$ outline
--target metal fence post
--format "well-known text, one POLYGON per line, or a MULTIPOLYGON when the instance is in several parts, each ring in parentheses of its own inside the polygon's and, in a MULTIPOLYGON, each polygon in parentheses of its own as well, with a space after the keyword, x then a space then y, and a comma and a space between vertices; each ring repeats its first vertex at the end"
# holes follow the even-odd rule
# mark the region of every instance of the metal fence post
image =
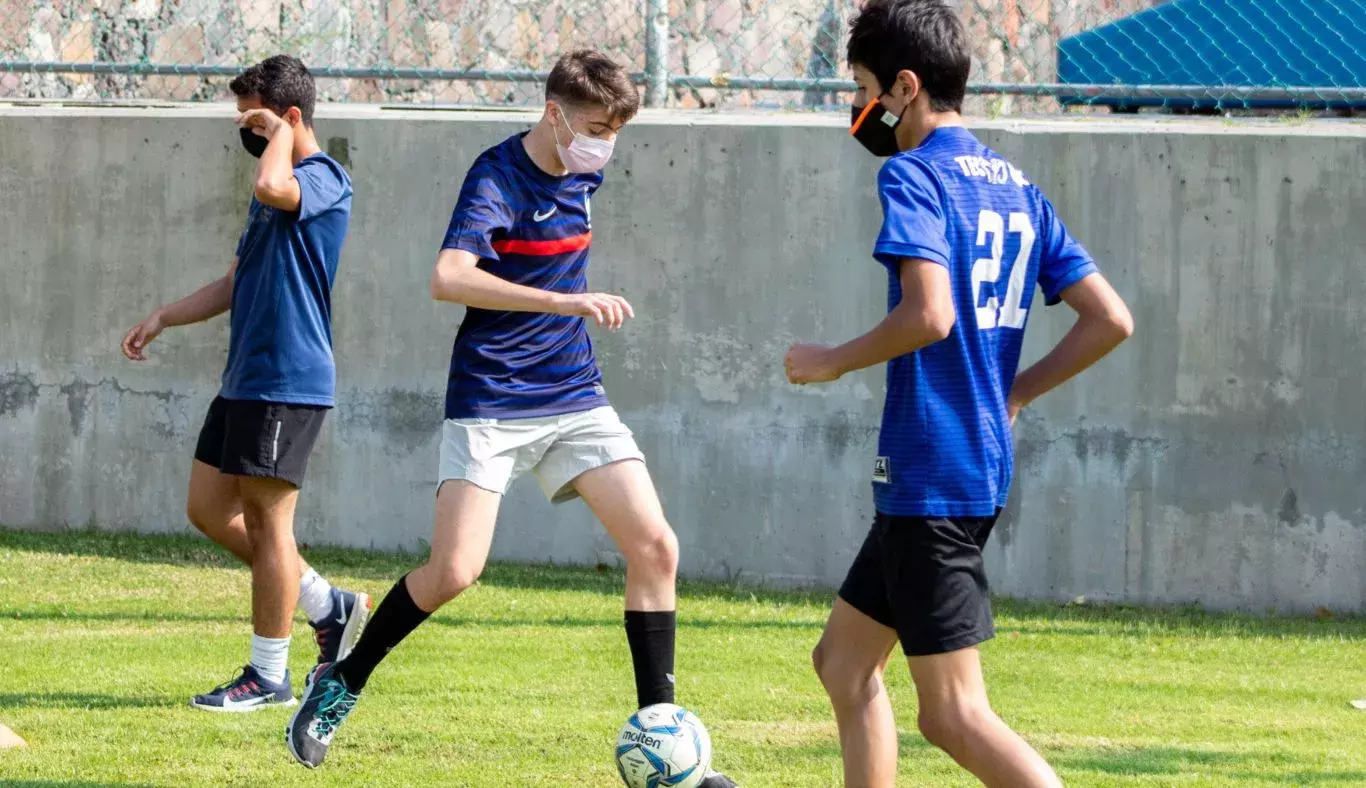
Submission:
POLYGON ((669 0, 645 0, 646 18, 645 74, 646 78, 645 105, 649 107, 662 107, 667 103, 669 70, 668 57, 669 35, 669 0))

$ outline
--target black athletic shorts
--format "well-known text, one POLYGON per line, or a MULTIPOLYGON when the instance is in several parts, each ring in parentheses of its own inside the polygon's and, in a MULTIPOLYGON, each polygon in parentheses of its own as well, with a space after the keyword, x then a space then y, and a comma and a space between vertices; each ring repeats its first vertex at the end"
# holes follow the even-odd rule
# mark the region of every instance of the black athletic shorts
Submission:
POLYGON ((219 469, 223 474, 278 479, 298 487, 302 485, 308 461, 319 434, 328 408, 324 406, 300 405, 248 400, 232 400, 216 397, 210 406, 196 446, 194 459, 219 469))
POLYGON ((838 594, 845 602, 876 621, 896 631, 906 656, 924 656, 945 653, 973 646, 992 638, 995 632, 982 553, 1000 511, 990 517, 936 518, 878 515, 838 594))

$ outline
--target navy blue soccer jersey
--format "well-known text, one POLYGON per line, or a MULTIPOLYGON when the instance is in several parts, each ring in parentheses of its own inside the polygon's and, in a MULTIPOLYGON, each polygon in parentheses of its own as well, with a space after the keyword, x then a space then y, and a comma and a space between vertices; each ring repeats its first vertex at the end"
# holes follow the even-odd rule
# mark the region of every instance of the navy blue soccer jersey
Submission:
POLYGON ((889 310, 901 302, 900 260, 923 259, 948 268, 957 320, 948 338, 890 362, 878 457, 873 465, 876 510, 889 515, 945 517, 989 516, 1006 503, 1014 465, 1006 402, 1019 364, 1024 332, 1037 283, 1049 305, 1059 302, 1062 291, 1098 270, 1088 253, 1070 236, 1047 199, 1016 168, 981 143, 963 127, 936 129, 919 147, 890 157, 879 173, 878 186, 885 219, 873 255, 889 269, 889 310))
POLYGON ((222 378, 221 397, 233 400, 254 400, 332 407, 335 399, 335 372, 331 327, 331 293, 349 223, 353 192, 351 180, 340 164, 320 152, 301 161, 292 170, 301 190, 298 211, 282 211, 252 198, 246 227, 239 240, 231 300, 229 353, 222 378))
MULTIPOLYGON (((540 169, 525 151, 521 133, 481 153, 466 176, 442 248, 464 250, 479 257, 479 268, 510 282, 551 292, 580 293, 587 291, 587 268, 591 235, 591 197, 603 180, 601 173, 554 176, 540 169)), ((455 339, 447 387, 446 418, 531 418, 579 412, 607 404, 584 318, 542 313, 501 311, 469 308, 455 339)))

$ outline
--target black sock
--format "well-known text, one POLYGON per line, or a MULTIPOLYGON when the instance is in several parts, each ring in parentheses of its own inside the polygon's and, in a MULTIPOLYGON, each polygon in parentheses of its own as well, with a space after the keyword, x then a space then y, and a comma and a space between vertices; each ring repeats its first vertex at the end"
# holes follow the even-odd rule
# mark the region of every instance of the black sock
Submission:
POLYGON ((420 609, 413 600, 406 587, 406 575, 396 583, 377 608, 353 650, 347 657, 339 662, 336 669, 352 692, 359 693, 364 687, 373 671, 392 649, 431 615, 420 609))
POLYGON ((675 695, 674 664, 675 654, 676 611, 657 612, 625 611, 625 628, 632 656, 639 708, 661 703, 673 703, 675 695))

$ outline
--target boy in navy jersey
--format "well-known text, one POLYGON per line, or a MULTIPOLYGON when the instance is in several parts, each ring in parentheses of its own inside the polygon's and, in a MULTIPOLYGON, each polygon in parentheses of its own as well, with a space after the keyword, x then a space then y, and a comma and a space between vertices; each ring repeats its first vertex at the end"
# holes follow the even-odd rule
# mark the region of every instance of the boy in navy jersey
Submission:
POLYGON ((870 0, 852 26, 847 53, 858 86, 851 133, 875 155, 890 157, 877 178, 884 221, 873 255, 889 271, 889 316, 869 333, 837 348, 798 344, 785 360, 789 379, 798 384, 832 381, 853 370, 887 362, 887 391, 878 455, 872 463, 876 520, 845 581, 812 659, 837 715, 847 787, 884 788, 896 783, 897 735, 882 678, 890 652, 899 639, 917 688, 922 734, 988 785, 1021 788, 1061 785, 1048 763, 997 717, 988 703, 977 646, 994 634, 981 552, 1009 492, 1012 469, 1011 427, 1018 410, 1101 359, 1133 332, 1130 313, 1080 244, 1071 238, 1046 198, 1020 172, 963 129, 960 112, 971 62, 959 13, 944 0, 870 0), (1040 362, 1015 376, 1026 322, 1038 283, 1048 304, 1064 301, 1079 314, 1075 328, 1040 362))
POLYGON ((194 707, 217 712, 240 712, 295 703, 287 668, 291 622, 297 602, 315 629, 322 664, 348 652, 368 614, 368 596, 333 588, 299 558, 293 535, 294 509, 307 464, 327 412, 334 404, 335 373, 330 330, 330 296, 350 218, 352 183, 341 165, 321 151, 312 128, 316 89, 311 74, 299 59, 280 54, 247 69, 229 85, 237 97, 239 136, 244 149, 259 160, 246 226, 227 274, 183 299, 157 309, 127 333, 121 349, 130 360, 145 361, 145 349, 165 328, 200 322, 231 310, 229 352, 219 396, 211 403, 194 452, 187 507, 192 524, 252 568, 253 635, 250 661, 236 678, 192 700, 194 707))
MULTIPOLYGON (((511 137, 480 155, 466 176, 431 281, 432 297, 468 306, 455 341, 450 366, 431 557, 426 564, 400 579, 380 604, 352 654, 335 665, 319 667, 286 735, 292 755, 307 767, 321 764, 337 726, 346 718, 379 661, 431 614, 475 582, 485 565, 502 496, 514 478, 530 471, 553 503, 582 497, 608 530, 627 560, 625 628, 634 666, 639 707, 674 700, 675 576, 679 549, 633 436, 608 403, 584 321, 617 330, 634 312, 623 297, 588 291, 586 273, 591 235, 590 199, 600 184, 618 132, 636 114, 639 97, 625 70, 601 54, 584 50, 564 56, 549 75, 544 116, 531 131, 511 137)), ((703 788, 734 785, 722 775, 709 774, 703 788)))

